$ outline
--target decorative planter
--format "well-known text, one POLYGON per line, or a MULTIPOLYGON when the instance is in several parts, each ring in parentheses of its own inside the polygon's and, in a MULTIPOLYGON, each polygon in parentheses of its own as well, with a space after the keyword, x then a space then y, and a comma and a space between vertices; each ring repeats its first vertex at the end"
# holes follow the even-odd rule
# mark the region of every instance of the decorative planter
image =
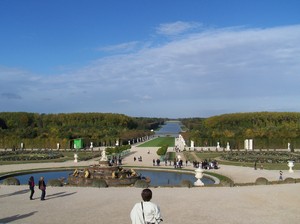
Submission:
POLYGON ((292 168, 294 167, 294 161, 288 161, 289 172, 292 173, 294 172, 292 168))
POLYGON ((198 179, 196 180, 198 181, 194 182, 194 186, 204 186, 204 184, 201 180, 201 179, 203 176, 203 169, 199 167, 199 169, 198 167, 195 171, 195 177, 198 179))

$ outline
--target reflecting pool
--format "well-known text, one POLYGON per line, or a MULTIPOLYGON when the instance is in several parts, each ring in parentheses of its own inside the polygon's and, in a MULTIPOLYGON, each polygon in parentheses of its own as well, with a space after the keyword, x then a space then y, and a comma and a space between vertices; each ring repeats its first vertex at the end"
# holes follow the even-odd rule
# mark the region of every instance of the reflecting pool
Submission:
POLYGON ((163 136, 167 135, 170 136, 177 137, 182 130, 181 129, 181 122, 179 121, 169 121, 162 125, 162 127, 157 131, 155 131, 155 135, 158 136, 163 136))

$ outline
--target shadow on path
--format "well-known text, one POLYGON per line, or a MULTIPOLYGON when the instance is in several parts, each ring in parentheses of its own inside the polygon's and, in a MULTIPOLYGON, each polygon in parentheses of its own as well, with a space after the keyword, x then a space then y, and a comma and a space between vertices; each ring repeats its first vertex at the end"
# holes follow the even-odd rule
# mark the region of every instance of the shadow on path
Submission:
POLYGON ((70 196, 77 193, 77 192, 68 193, 64 192, 60 192, 58 193, 47 195, 46 196, 47 200, 53 199, 56 198, 70 196))
POLYGON ((25 194, 29 192, 31 190, 28 189, 24 189, 26 190, 20 190, 12 193, 1 195, 0 194, 0 198, 12 196, 21 194, 25 194))
POLYGON ((0 223, 7 223, 15 221, 21 219, 34 215, 37 211, 33 211, 35 212, 31 212, 26 214, 19 215, 21 214, 14 215, 9 217, 2 218, 0 219, 0 223))

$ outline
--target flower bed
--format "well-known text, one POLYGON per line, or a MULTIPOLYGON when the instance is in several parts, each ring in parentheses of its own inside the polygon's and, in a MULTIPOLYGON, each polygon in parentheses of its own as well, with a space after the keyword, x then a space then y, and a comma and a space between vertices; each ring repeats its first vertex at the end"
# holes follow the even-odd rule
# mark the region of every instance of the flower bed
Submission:
POLYGON ((243 152, 231 152, 225 153, 221 155, 221 159, 230 161, 241 162, 256 162, 258 161, 262 163, 285 163, 290 160, 297 162, 300 162, 300 155, 299 153, 281 152, 252 152, 247 151, 243 152))
POLYGON ((0 161, 17 161, 44 160, 57 159, 63 157, 63 154, 59 152, 47 151, 8 151, 4 152, 0 152, 0 161))

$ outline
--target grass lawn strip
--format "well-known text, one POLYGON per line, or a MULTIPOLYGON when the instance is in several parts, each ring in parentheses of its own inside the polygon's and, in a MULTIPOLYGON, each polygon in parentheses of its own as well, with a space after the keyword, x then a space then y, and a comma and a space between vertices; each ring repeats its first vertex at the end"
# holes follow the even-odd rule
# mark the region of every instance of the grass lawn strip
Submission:
POLYGON ((138 146, 139 147, 161 147, 167 145, 170 147, 174 147, 175 145, 175 138, 173 137, 159 137, 144 143, 138 146))

